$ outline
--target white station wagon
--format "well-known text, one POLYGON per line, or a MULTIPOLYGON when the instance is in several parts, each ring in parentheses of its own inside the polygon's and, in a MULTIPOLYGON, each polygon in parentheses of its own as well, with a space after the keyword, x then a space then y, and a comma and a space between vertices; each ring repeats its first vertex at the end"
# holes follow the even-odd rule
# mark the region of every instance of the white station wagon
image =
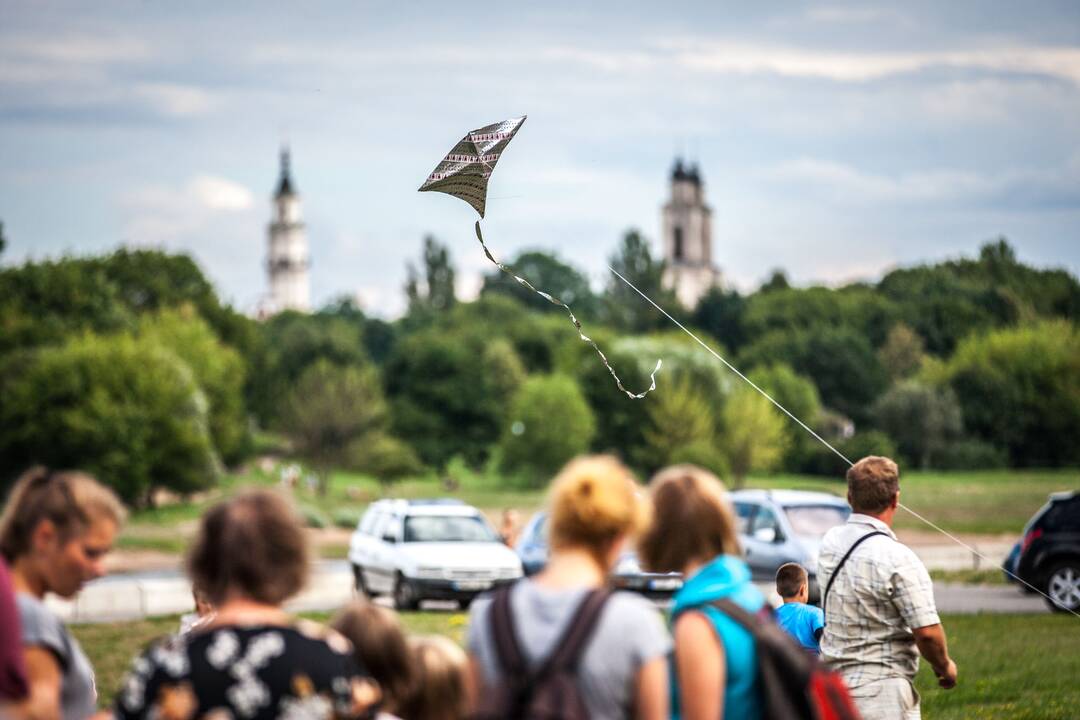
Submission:
POLYGON ((523 574, 522 565, 516 553, 501 542, 496 532, 479 510, 455 499, 433 500, 381 500, 372 504, 363 516, 350 542, 349 559, 352 566, 357 591, 367 595, 390 594, 397 609, 415 609, 423 599, 457 600, 464 608, 480 593, 520 578, 523 574))

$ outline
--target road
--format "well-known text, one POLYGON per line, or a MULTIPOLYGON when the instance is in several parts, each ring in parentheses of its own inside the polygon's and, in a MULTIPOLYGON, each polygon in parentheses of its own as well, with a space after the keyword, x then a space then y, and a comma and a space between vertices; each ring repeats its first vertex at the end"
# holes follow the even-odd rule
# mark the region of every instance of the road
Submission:
MULTIPOLYGON (((111 575, 88 584, 74 602, 65 602, 51 596, 47 602, 68 622, 107 622, 188 612, 193 608, 189 582, 177 569, 148 572, 111 575)), ((1039 595, 1026 595, 1013 586, 977 586, 935 582, 935 593, 940 613, 1034 613, 1049 612, 1045 603, 1039 595)), ((293 611, 333 610, 340 607, 352 597, 352 576, 347 561, 323 561, 316 564, 307 588, 287 607, 293 611)), ((772 594, 772 587, 759 585, 764 593, 772 594)), ((447 609, 453 605, 441 604, 440 608, 447 609)))

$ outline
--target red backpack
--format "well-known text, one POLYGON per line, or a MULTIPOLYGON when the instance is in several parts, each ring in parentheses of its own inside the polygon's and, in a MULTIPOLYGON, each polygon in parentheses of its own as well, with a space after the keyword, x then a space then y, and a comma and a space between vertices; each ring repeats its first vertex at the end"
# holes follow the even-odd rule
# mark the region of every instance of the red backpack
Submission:
POLYGON ((758 613, 750 613, 730 600, 722 599, 710 603, 750 633, 755 642, 764 708, 762 720, 860 720, 860 716, 840 675, 825 668, 818 658, 801 647, 775 623, 771 608, 766 604, 758 613))
POLYGON ((587 720, 589 715, 577 681, 578 664, 602 610, 611 593, 609 589, 593 590, 586 595, 550 656, 534 671, 530 671, 515 634, 510 602, 511 584, 496 591, 489 611, 491 632, 501 672, 501 681, 495 686, 488 689, 479 701, 479 707, 472 720, 587 720))

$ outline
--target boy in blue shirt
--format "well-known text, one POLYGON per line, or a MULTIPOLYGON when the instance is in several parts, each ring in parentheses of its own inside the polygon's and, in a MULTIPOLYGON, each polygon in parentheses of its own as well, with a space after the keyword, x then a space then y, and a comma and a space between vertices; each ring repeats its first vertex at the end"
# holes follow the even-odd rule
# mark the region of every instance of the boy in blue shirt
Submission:
POLYGON ((776 619, 781 628, 796 639, 802 647, 815 654, 820 654, 820 640, 824 627, 824 616, 821 608, 807 604, 808 598, 808 575, 805 569, 797 563, 787 563, 778 569, 776 577, 776 589, 784 604, 776 610, 776 619))

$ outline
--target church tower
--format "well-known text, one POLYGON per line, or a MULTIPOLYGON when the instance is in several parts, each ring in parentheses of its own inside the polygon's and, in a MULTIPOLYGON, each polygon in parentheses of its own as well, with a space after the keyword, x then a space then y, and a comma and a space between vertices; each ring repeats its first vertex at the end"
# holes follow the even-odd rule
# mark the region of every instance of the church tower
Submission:
POLYGON ((721 272, 712 264, 711 239, 711 210, 704 202, 703 182, 696 164, 685 168, 681 159, 677 159, 671 177, 671 198, 662 208, 662 233, 666 266, 663 278, 664 287, 674 290, 679 302, 688 309, 694 308, 703 295, 721 282, 721 272))
POLYGON ((308 244, 304 225, 301 219, 301 205, 290 176, 290 155, 287 147, 282 149, 280 177, 273 201, 273 218, 269 226, 269 253, 267 262, 270 290, 269 304, 272 312, 291 310, 306 312, 310 309, 309 264, 308 244))

